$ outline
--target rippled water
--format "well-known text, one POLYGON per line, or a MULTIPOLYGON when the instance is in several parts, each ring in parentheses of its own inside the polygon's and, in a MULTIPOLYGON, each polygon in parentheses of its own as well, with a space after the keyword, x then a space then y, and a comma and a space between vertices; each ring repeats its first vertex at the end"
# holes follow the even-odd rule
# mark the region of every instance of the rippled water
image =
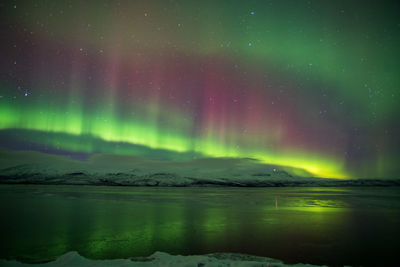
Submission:
POLYGON ((70 186, 0 185, 0 207, 1 211, 0 230, 0 258, 34 262, 53 259, 69 251, 77 251, 86 258, 99 259, 124 258, 149 255, 156 251, 185 255, 218 252, 238 252, 280 259, 288 263, 305 263, 339 265, 378 265, 395 262, 399 248, 400 227, 400 188, 207 188, 155 188, 70 186))

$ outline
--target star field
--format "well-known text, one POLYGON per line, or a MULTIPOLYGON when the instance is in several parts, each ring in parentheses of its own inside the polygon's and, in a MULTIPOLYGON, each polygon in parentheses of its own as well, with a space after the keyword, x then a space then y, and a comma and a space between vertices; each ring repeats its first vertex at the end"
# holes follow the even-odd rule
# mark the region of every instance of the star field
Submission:
MULTIPOLYGON (((37 143, 36 149, 43 151, 48 147, 69 152, 135 154, 135 150, 120 147, 122 143, 130 144, 206 157, 250 157, 265 163, 299 168, 314 176, 346 178, 353 177, 392 177, 398 173, 399 141, 399 73, 400 21, 398 17, 399 4, 395 1, 170 1, 96 1, 92 2, 68 1, 8 1, 0 3, 2 40, 0 70, 0 130, 26 130, 35 133, 60 133, 49 138, 30 140, 37 143), (106 141, 119 146, 96 146, 90 143, 90 138, 106 141), (67 141, 64 134, 85 138, 67 141)), ((13 144, 19 142, 17 137, 4 143, 13 144)))

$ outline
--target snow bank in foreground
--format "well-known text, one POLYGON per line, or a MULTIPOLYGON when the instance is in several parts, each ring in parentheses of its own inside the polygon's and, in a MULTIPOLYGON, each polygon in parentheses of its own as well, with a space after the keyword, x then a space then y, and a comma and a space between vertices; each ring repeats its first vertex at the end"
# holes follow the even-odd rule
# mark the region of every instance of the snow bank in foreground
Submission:
MULTIPOLYGON (((188 266, 221 267, 225 266, 236 267, 251 267, 255 266, 259 267, 263 266, 267 267, 296 266, 314 266, 316 265, 302 264, 289 265, 274 259, 263 257, 252 256, 243 254, 225 253, 220 253, 204 255, 183 256, 179 255, 174 256, 163 252, 156 252, 149 257, 129 259, 99 260, 92 260, 84 258, 76 252, 68 252, 52 262, 41 264, 36 264, 33 266, 43 266, 47 267, 56 266, 161 266, 165 267, 174 266, 188 266)), ((0 266, 31 266, 31 264, 22 263, 15 261, 0 260, 0 266)))

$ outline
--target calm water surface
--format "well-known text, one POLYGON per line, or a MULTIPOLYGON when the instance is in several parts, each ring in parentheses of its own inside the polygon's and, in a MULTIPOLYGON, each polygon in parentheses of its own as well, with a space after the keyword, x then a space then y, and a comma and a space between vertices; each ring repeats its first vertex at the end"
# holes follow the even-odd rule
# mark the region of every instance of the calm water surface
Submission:
POLYGON ((398 262, 400 227, 400 188, 150 188, 116 187, 18 185, 0 185, 0 258, 32 262, 53 259, 69 251, 77 251, 85 257, 95 259, 126 258, 136 256, 147 256, 157 251, 186 255, 219 252, 238 252, 280 259, 288 263, 305 263, 339 265, 379 265, 398 262))

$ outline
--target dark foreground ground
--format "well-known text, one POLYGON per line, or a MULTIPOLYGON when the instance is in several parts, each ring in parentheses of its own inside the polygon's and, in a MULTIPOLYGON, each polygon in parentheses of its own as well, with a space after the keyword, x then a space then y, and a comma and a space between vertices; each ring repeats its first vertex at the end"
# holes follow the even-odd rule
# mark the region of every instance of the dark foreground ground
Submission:
MULTIPOLYGON (((210 264, 220 257, 229 262, 234 259, 255 262, 259 260, 266 266, 279 266, 284 263, 289 264, 306 263, 320 265, 340 266, 345 265, 381 266, 396 265, 400 232, 400 187, 326 187, 312 188, 306 187, 262 188, 204 187, 130 187, 46 185, 0 185, 0 253, 1 265, 18 264, 9 260, 32 263, 52 261, 63 255, 59 260, 71 260, 82 261, 138 258, 154 264, 161 260, 177 265, 185 262, 210 264), (266 264, 266 259, 242 256, 237 253, 273 258, 280 260, 266 264), (205 255, 210 253, 215 256, 184 257, 174 257, 169 255, 205 255), (157 254, 158 260, 151 256, 156 250, 171 254, 157 254), (64 254, 75 250, 79 255, 75 253, 64 254)), ((113 265, 125 260, 101 262, 113 265)))

